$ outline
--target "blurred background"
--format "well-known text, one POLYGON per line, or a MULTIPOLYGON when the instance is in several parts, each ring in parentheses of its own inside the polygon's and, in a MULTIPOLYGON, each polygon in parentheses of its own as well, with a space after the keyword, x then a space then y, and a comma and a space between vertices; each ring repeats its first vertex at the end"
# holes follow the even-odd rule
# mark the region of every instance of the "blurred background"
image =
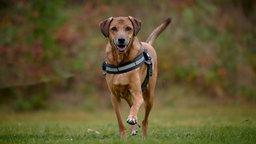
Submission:
POLYGON ((105 47, 107 40, 101 33, 98 26, 99 22, 111 16, 126 16, 130 15, 142 20, 143 24, 138 36, 141 41, 145 40, 156 26, 157 26, 167 17, 172 17, 172 23, 158 38, 154 44, 158 55, 159 71, 156 96, 158 105, 169 106, 199 104, 196 102, 203 100, 202 104, 256 104, 256 2, 252 0, 166 0, 157 1, 137 0, 122 1, 116 0, 56 0, 52 1, 36 0, 0 0, 0 110, 5 111, 11 111, 15 112, 41 110, 61 110, 76 109, 90 111, 100 108, 111 108, 111 103, 109 99, 109 94, 101 68, 104 57, 105 47))

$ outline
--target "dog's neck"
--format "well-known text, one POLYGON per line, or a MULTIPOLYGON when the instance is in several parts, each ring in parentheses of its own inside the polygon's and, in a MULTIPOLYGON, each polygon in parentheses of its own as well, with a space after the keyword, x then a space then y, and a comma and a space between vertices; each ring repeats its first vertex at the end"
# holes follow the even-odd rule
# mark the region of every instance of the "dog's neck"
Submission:
POLYGON ((135 37, 132 42, 131 46, 128 48, 126 52, 120 52, 116 49, 114 45, 113 45, 109 42, 108 42, 106 50, 106 57, 107 63, 112 64, 118 66, 130 61, 133 61, 143 50, 142 51, 142 46, 139 40, 135 37))

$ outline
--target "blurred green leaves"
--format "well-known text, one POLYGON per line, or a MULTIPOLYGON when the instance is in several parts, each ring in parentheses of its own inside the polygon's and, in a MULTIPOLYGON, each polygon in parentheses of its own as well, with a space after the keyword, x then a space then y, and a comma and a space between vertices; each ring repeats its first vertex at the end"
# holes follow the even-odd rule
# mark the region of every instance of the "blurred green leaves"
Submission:
POLYGON ((64 72, 63 65, 66 65, 60 61, 64 56, 61 48, 56 41, 56 33, 58 29, 64 22, 67 18, 61 12, 65 1, 61 0, 57 0, 46 2, 43 0, 32 1, 32 0, 27 1, 23 0, 15 1, 4 2, 7 8, 1 11, 0 15, 2 17, 0 25, 0 62, 1 66, 0 71, 1 78, 0 79, 0 87, 5 87, 21 85, 28 85, 48 81, 62 76, 59 70, 67 76, 68 71, 64 72))
MULTIPOLYGON (((131 15, 142 20, 143 23, 141 31, 137 37, 143 42, 150 33, 161 21, 167 17, 172 17, 172 24, 159 36, 154 45, 158 55, 158 64, 159 72, 158 81, 161 88, 169 88, 168 84, 179 83, 183 86, 188 85, 218 97, 241 98, 255 99, 256 92, 254 88, 256 84, 256 46, 255 40, 256 32, 253 20, 253 11, 249 15, 245 12, 246 6, 244 2, 227 0, 223 1, 215 0, 211 1, 199 0, 193 1, 189 0, 177 1, 164 0, 160 2, 154 2, 150 3, 144 0, 140 1, 122 1, 122 3, 116 0, 90 1, 80 1, 72 0, 64 1, 60 0, 48 1, 38 0, 0 1, 7 8, 1 8, 0 13, 1 18, 0 29, 0 88, 23 86, 31 86, 42 83, 48 83, 54 81, 59 85, 68 78, 75 76, 72 82, 67 81, 68 85, 75 85, 75 92, 90 96, 91 93, 107 90, 101 71, 101 64, 104 59, 105 46, 107 41, 101 34, 98 25, 100 21, 111 16, 122 16, 131 15)), ((18 99, 17 104, 22 107, 27 107, 25 101, 23 106, 23 99, 18 99)), ((30 100, 33 104, 41 101, 36 99, 30 100)), ((90 102, 83 104, 90 109, 90 102)), ((51 95, 50 91, 47 95, 51 95)))

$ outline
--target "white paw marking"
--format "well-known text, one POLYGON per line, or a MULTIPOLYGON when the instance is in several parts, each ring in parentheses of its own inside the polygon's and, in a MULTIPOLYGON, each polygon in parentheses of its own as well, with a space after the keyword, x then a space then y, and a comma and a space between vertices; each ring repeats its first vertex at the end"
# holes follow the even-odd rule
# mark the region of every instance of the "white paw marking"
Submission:
POLYGON ((132 130, 131 133, 132 136, 134 136, 138 133, 137 132, 136 130, 132 130))
POLYGON ((137 124, 137 122, 136 118, 128 117, 127 122, 128 124, 133 125, 137 124))

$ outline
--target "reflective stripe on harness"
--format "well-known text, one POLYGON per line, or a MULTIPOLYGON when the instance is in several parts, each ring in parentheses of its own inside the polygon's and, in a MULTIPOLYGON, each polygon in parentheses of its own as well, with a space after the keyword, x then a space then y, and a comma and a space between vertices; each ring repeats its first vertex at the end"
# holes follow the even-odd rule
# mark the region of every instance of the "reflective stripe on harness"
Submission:
POLYGON ((135 58, 132 62, 128 62, 120 66, 116 66, 114 65, 108 64, 105 62, 103 62, 103 68, 102 66, 103 71, 109 74, 119 74, 128 72, 133 70, 137 68, 143 64, 144 64, 145 59, 143 53, 140 54, 140 55, 135 58))

